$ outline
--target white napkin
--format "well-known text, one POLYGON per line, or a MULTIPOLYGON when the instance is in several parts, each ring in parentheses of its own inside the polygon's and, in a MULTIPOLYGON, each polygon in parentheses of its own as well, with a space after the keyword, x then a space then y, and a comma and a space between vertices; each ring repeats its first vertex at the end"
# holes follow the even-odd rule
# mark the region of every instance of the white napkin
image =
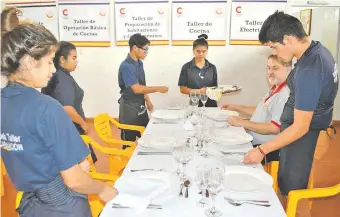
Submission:
POLYGON ((152 172, 138 172, 132 173, 120 178, 116 181, 114 186, 116 187, 119 193, 115 198, 108 202, 108 204, 119 204, 123 206, 127 206, 136 211, 140 212, 146 209, 149 204, 150 204, 151 200, 155 198, 166 191, 170 188, 170 184, 168 179, 165 173, 159 172, 152 172))
POLYGON ((221 89, 217 88, 213 89, 213 88, 208 87, 206 91, 207 96, 211 99, 213 100, 220 101, 222 96, 222 92, 221 89))

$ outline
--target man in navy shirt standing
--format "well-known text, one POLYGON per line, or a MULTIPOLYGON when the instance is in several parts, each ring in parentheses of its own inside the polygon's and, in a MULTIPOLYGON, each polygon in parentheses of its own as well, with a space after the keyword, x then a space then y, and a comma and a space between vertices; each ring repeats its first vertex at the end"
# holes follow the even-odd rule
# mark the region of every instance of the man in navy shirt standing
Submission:
MULTIPOLYGON (((278 179, 280 192, 279 196, 283 204, 284 204, 289 191, 297 189, 306 189, 310 174, 316 145, 320 131, 326 129, 332 121, 332 116, 334 103, 338 88, 339 83, 338 79, 337 66, 331 53, 320 42, 310 41, 300 21, 296 18, 282 12, 276 12, 267 18, 263 25, 259 34, 259 40, 264 44, 272 48, 273 54, 278 56, 287 62, 296 57, 297 61, 293 70, 289 75, 287 79, 287 84, 290 90, 290 94, 281 117, 281 131, 280 135, 270 141, 265 143, 260 146, 249 151, 245 156, 244 163, 260 163, 264 156, 272 151, 280 149, 280 160, 279 175, 278 179)), ((307 202, 306 200, 299 203, 296 216, 303 217, 311 216, 307 202)))
MULTIPOLYGON (((130 52, 121 64, 119 68, 118 80, 119 84, 121 97, 119 100, 120 105, 119 112, 119 123, 142 126, 146 127, 149 120, 147 109, 151 111, 153 110, 153 105, 148 95, 148 94, 157 92, 164 93, 168 92, 168 87, 164 86, 146 86, 145 74, 142 61, 147 55, 150 43, 148 39, 140 34, 135 34, 130 37, 129 42, 130 52)), ((127 130, 122 130, 121 137, 123 140, 130 141, 135 141, 137 136, 140 137, 139 132, 127 130)))

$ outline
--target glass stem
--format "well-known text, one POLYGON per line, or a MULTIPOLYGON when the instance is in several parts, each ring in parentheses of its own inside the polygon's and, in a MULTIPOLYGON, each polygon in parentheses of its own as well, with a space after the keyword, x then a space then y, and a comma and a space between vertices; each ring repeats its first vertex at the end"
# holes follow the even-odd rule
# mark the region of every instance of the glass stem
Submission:
POLYGON ((212 201, 212 206, 210 210, 211 213, 216 213, 216 209, 215 204, 216 194, 212 194, 210 193, 212 201))

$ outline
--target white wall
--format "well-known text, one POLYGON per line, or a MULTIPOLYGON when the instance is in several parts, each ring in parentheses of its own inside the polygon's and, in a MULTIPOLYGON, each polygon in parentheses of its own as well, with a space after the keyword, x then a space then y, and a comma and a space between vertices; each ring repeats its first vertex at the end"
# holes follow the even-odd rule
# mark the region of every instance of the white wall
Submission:
MULTIPOLYGON (((85 96, 83 106, 87 117, 93 117, 100 113, 105 112, 113 116, 118 117, 118 110, 119 106, 117 102, 120 96, 117 78, 118 68, 128 53, 128 47, 117 47, 113 45, 109 48, 78 48, 79 62, 79 68, 72 74, 85 92, 85 96)), ((241 85, 244 89, 240 92, 226 96, 222 99, 222 103, 237 103, 251 105, 256 105, 268 89, 266 78, 266 63, 267 57, 271 52, 269 48, 261 46, 227 46, 223 47, 215 47, 211 46, 209 49, 208 59, 217 66, 219 84, 234 84, 241 85)), ((148 85, 168 85, 170 89, 168 94, 149 94, 156 108, 157 107, 163 107, 180 103, 187 103, 187 97, 180 94, 177 84, 180 71, 183 64, 192 59, 192 47, 152 46, 149 54, 144 63, 147 81, 148 85)), ((231 1, 228 1, 228 7, 230 8, 231 1)), ((112 36, 114 36, 113 27, 112 29, 112 36)), ((111 3, 112 11, 114 6, 111 3)))
MULTIPOLYGON (((118 105, 117 101, 120 95, 117 80, 117 76, 119 64, 123 61, 128 52, 128 47, 115 47, 113 48, 80 48, 79 67, 73 75, 85 91, 84 108, 87 116, 92 117, 101 112, 107 112, 114 116, 118 116, 118 105)), ((223 102, 254 104, 258 102, 268 89, 265 76, 267 55, 270 51, 267 47, 235 46, 230 47, 209 47, 208 60, 215 64, 218 70, 219 84, 236 84, 241 85, 244 89, 239 93, 224 97, 223 102)), ((192 58, 192 47, 175 47, 165 46, 163 47, 153 46, 144 62, 146 78, 148 85, 166 85, 170 87, 169 93, 165 94, 150 94, 151 99, 156 107, 162 107, 179 103, 187 103, 187 97, 181 95, 177 86, 178 79, 181 68, 183 64, 192 58)))

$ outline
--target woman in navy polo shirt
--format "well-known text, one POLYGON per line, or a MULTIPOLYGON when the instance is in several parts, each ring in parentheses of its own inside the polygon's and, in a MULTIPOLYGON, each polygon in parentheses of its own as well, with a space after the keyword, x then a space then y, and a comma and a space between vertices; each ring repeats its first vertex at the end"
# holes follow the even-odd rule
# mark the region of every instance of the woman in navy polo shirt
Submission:
MULTIPOLYGON (((82 103, 84 95, 84 91, 77 83, 71 74, 77 67, 77 51, 75 46, 71 43, 65 41, 61 41, 57 50, 55 54, 54 63, 55 67, 57 71, 56 72, 48 83, 47 87, 42 89, 42 93, 46 94, 57 100, 61 104, 81 135, 87 134, 89 129, 88 125, 85 119, 85 115, 82 107, 82 103)), ((95 163, 97 160, 96 156, 91 146, 90 145, 91 155, 95 163)))
POLYGON ((89 152, 76 129, 60 104, 55 100, 39 92, 34 88, 41 88, 45 86, 55 70, 53 63, 57 41, 53 34, 40 25, 28 24, 18 26, 2 36, 1 45, 1 74, 8 78, 8 85, 1 90, 1 156, 9 176, 18 191, 24 191, 18 210, 19 216, 42 217, 91 217, 87 194, 98 194, 101 199, 106 202, 114 198, 118 194, 115 188, 102 182, 94 181, 79 165, 88 156, 89 152))
MULTIPOLYGON (((215 66, 206 59, 207 54, 208 50, 208 42, 205 40, 209 37, 205 34, 201 34, 193 43, 193 48, 194 58, 189 62, 183 65, 180 75, 179 79, 178 86, 180 86, 180 92, 183 94, 189 95, 191 90, 195 89, 196 90, 203 94, 206 93, 206 88, 209 87, 217 86, 217 71, 215 66)), ((207 104, 206 102, 205 107, 217 107, 217 102, 208 98, 207 104)), ((200 107, 203 106, 202 102, 200 100, 199 105, 200 107)))

